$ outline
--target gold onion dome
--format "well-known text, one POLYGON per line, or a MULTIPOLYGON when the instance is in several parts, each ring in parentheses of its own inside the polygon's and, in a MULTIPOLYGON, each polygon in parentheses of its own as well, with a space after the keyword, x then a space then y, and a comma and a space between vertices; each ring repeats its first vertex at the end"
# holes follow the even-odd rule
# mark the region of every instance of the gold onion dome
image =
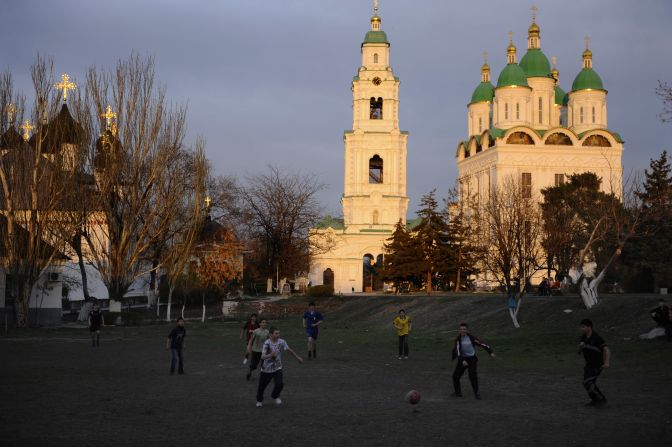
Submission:
POLYGON ((379 23, 381 22, 381 18, 377 15, 373 15, 375 16, 372 16, 371 21, 372 23, 377 22, 375 23, 379 23))
POLYGON ((537 22, 533 22, 528 29, 528 34, 531 36, 535 35, 538 36, 540 32, 540 28, 538 24, 535 23, 537 22))

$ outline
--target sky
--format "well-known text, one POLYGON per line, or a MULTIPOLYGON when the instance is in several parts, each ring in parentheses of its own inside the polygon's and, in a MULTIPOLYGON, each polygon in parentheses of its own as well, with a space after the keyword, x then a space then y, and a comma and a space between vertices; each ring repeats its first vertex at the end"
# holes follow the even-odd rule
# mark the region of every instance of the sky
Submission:
MULTIPOLYGON (((158 81, 166 87, 170 101, 189 104, 187 143, 204 136, 214 175, 244 177, 264 171, 269 163, 294 172, 315 174, 327 186, 318 195, 326 213, 341 215, 340 198, 343 188, 343 131, 352 125, 350 82, 360 64, 360 45, 370 26, 374 0, 126 0, 104 1, 80 0, 1 0, 0 70, 11 70, 18 88, 30 93, 30 66, 38 52, 54 57, 56 74, 68 73, 76 83, 91 65, 110 67, 133 52, 155 57, 158 81)), ((479 81, 483 50, 488 51, 494 81, 505 64, 509 30, 513 32, 519 60, 525 52, 532 2, 519 0, 380 0, 381 25, 391 43, 391 66, 400 80, 400 127, 410 132, 407 163, 409 215, 415 213, 420 197, 435 188, 440 197, 454 184, 457 174, 455 152, 458 142, 467 137, 467 103, 479 81)), ((607 98, 609 128, 625 139, 623 158, 624 176, 642 170, 664 150, 672 150, 669 137, 672 125, 660 123, 661 102, 654 92, 659 80, 672 82, 672 0, 536 0, 543 52, 550 58, 557 55, 561 86, 567 91, 580 68, 585 35, 590 34, 595 68, 609 93, 607 98)))

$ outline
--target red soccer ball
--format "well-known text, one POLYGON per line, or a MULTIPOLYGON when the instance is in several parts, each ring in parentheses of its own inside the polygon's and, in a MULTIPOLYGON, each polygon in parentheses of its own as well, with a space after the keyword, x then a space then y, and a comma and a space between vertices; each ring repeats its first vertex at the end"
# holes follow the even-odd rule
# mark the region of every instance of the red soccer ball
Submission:
POLYGON ((406 399, 409 404, 414 405, 418 404, 420 402, 421 398, 421 394, 416 390, 410 390, 406 395, 406 399))

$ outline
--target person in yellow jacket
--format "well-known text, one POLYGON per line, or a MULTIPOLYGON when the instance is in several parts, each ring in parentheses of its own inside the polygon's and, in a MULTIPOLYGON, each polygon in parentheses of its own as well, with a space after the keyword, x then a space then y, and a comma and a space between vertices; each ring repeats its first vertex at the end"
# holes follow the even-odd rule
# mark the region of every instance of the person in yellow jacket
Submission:
POLYGON ((406 314, 404 309, 400 309, 398 315, 393 321, 393 326, 396 328, 398 337, 398 351, 399 359, 408 359, 409 352, 408 337, 412 327, 411 318, 406 314))

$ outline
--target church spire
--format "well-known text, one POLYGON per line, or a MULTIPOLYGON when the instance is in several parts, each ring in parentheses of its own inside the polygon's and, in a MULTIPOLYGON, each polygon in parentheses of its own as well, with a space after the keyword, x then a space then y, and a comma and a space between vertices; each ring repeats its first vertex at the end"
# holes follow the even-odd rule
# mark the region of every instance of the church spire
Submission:
POLYGON ((490 67, 487 59, 488 55, 487 51, 484 51, 483 54, 484 62, 481 68, 481 82, 485 83, 490 82, 490 67))
POLYGON ((538 9, 535 4, 531 7, 532 15, 532 23, 528 29, 528 49, 540 49, 540 27, 536 22, 536 18, 538 9))
POLYGON ((509 45, 507 48, 507 64, 515 64, 517 63, 516 52, 517 51, 516 47, 513 43, 513 32, 509 32, 509 45))
POLYGON ((553 79, 554 79, 556 84, 559 84, 559 71, 557 68, 557 58, 558 57, 554 56, 551 58, 552 62, 552 66, 551 75, 553 79))
POLYGON ((592 52, 589 48, 590 39, 588 35, 589 34, 586 34, 585 39, 586 44, 586 48, 582 55, 583 57, 583 68, 586 69, 592 69, 592 52))
POLYGON ((379 2, 378 0, 374 0, 374 14, 371 19, 371 30, 374 31, 380 31, 381 23, 381 19, 378 14, 379 6, 379 2))

